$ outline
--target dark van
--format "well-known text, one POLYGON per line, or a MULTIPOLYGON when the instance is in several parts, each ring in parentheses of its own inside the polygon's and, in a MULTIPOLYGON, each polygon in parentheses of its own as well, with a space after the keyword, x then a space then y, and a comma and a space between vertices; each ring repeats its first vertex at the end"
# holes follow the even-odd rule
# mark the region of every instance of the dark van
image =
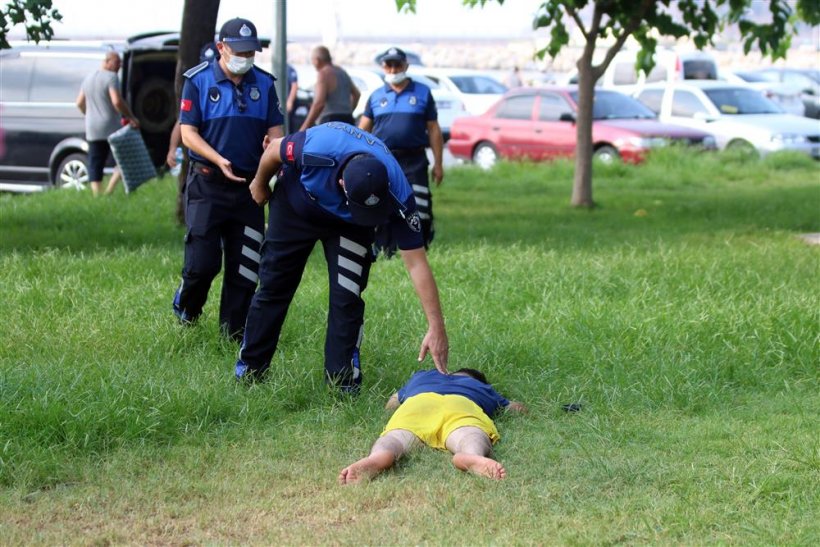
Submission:
POLYGON ((154 34, 135 37, 125 42, 82 42, 14 43, 11 49, 0 51, 0 128, 5 144, 0 148, 0 190, 37 191, 53 187, 83 188, 88 181, 87 160, 88 147, 84 139, 84 118, 75 103, 83 78, 100 67, 106 51, 115 50, 122 55, 121 90, 141 124, 141 132, 156 166, 163 165, 176 113, 174 83, 179 35, 163 33, 164 41, 154 34))

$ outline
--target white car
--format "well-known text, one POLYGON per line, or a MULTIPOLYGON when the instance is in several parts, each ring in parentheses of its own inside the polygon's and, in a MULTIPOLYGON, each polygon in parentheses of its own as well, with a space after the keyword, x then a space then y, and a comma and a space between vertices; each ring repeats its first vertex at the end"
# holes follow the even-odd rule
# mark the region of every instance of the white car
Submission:
MULTIPOLYGON (((429 87, 435 101, 438 114, 438 121, 442 131, 445 142, 449 139, 452 122, 459 117, 469 115, 463 102, 452 93, 444 89, 436 82, 422 75, 414 73, 410 75, 412 79, 429 87)), ((362 94, 359 102, 353 112, 353 116, 357 120, 363 113, 368 99, 374 91, 385 84, 382 77, 384 73, 379 69, 353 67, 345 69, 362 94)))
POLYGON ((470 115, 480 115, 484 113, 501 98, 503 94, 507 91, 507 87, 488 74, 480 71, 450 68, 433 68, 411 65, 408 71, 411 76, 420 74, 432 80, 444 89, 452 93, 462 101, 470 115))
POLYGON ((745 85, 756 89, 768 98, 783 108, 784 112, 800 116, 804 116, 805 108, 801 96, 801 92, 800 88, 781 83, 768 80, 758 73, 746 71, 720 71, 720 79, 729 83, 745 85))
POLYGON ((698 80, 667 84, 647 85, 634 96, 656 113, 662 122, 697 128, 714 134, 719 149, 736 148, 756 151, 762 156, 773 152, 785 150, 800 151, 820 160, 820 121, 784 113, 780 107, 765 97, 757 90, 746 86, 717 81, 698 80))

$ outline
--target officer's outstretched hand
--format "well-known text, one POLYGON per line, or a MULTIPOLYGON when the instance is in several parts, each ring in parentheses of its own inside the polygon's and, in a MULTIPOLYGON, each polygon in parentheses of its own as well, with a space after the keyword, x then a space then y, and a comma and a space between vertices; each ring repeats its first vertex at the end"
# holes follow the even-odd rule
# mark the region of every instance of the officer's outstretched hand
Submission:
POLYGON ((419 354, 418 361, 422 362, 428 353, 431 355, 435 366, 438 371, 444 374, 448 373, 447 367, 449 348, 449 343, 446 333, 442 328, 440 331, 429 328, 423 340, 419 354))
POLYGON ((232 170, 231 162, 225 158, 221 158, 217 164, 225 177, 229 180, 240 183, 244 183, 247 181, 245 179, 234 174, 232 170))
POLYGON ((265 183, 260 179, 255 177, 250 184, 249 188, 253 199, 260 206, 264 206, 268 201, 271 194, 271 190, 269 185, 265 183))

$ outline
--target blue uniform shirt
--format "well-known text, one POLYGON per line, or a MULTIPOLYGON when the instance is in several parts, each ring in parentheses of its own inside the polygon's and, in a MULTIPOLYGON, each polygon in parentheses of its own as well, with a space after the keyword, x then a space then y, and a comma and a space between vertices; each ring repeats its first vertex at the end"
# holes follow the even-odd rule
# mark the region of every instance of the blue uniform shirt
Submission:
POLYGON ((427 131, 427 122, 437 120, 437 111, 434 98, 428 86, 412 80, 399 94, 386 84, 372 93, 365 107, 363 115, 373 120, 373 134, 380 138, 391 149, 408 149, 429 146, 429 137, 427 131))
POLYGON ((423 247, 420 222, 413 191, 398 163, 382 141, 365 131, 341 122, 330 122, 287 136, 281 143, 280 154, 286 169, 295 168, 299 177, 283 176, 285 184, 298 184, 297 193, 288 188, 288 194, 299 193, 298 197, 307 197, 302 201, 291 199, 291 204, 302 213, 307 211, 299 204, 315 205, 332 217, 352 224, 352 218, 344 194, 338 183, 344 166, 353 155, 364 153, 372 154, 385 165, 388 174, 390 193, 393 199, 394 210, 389 220, 395 231, 399 248, 405 250, 423 247))
MULTIPOLYGON (((240 85, 236 86, 222 70, 217 59, 197 66, 186 72, 180 109, 180 123, 197 127, 201 137, 221 155, 230 161, 234 169, 246 172, 255 172, 263 151, 262 142, 269 128, 284 124, 274 85, 275 77, 255 67, 248 71, 243 77, 240 85)), ((193 160, 209 163, 191 150, 190 156, 193 160)))
POLYGON ((407 398, 423 393, 434 393, 442 395, 461 395, 476 403, 490 417, 499 409, 509 405, 509 401, 494 390, 491 386, 468 376, 443 374, 436 370, 417 371, 398 392, 399 401, 403 403, 407 398))

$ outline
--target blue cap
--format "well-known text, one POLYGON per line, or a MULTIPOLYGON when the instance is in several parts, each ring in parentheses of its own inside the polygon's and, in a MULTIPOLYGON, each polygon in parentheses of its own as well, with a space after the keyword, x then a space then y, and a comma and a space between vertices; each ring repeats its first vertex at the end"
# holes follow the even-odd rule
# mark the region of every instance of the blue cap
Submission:
POLYGON ((262 51, 261 43, 258 38, 256 26, 250 21, 242 18, 234 18, 223 24, 219 34, 219 40, 226 43, 233 52, 242 53, 252 51, 262 51))
POLYGON ((353 157, 347 164, 342 173, 348 206, 355 224, 366 226, 376 226, 386 222, 392 210, 392 204, 389 189, 389 181, 387 171, 383 163, 370 154, 360 154, 353 157))

